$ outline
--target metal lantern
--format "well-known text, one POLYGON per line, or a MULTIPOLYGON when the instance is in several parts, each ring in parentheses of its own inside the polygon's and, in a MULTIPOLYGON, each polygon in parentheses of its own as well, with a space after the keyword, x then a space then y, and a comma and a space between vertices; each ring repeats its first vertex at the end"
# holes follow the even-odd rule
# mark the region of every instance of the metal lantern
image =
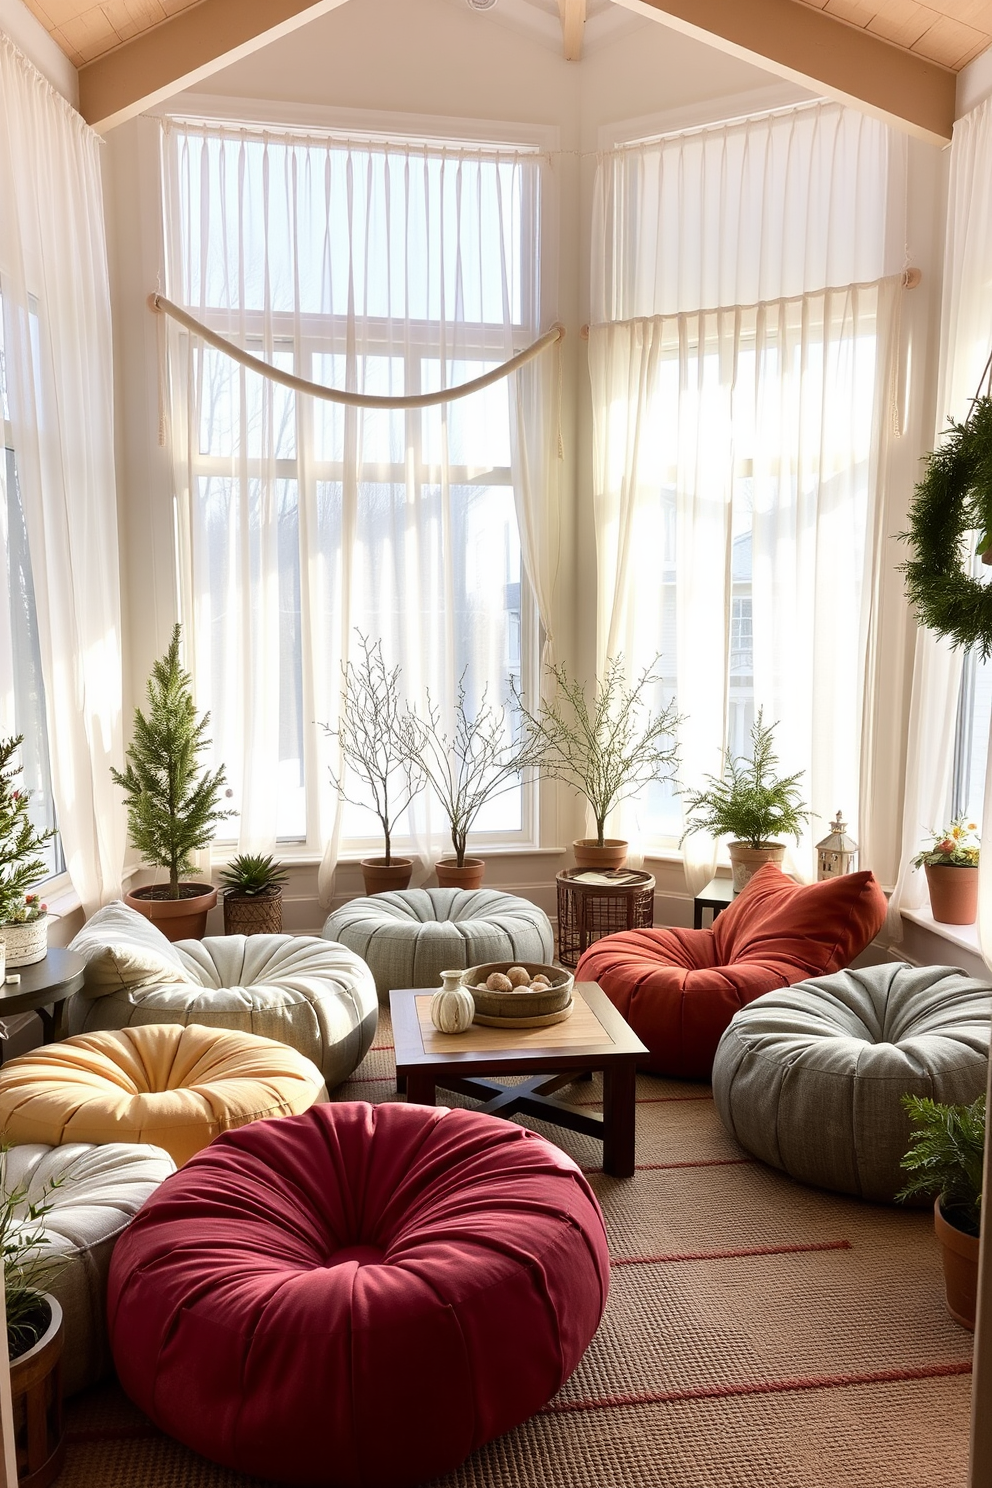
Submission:
POLYGON ((858 844, 846 834, 846 823, 842 818, 842 814, 839 809, 832 825, 830 835, 817 844, 818 872, 818 880, 830 879, 850 872, 854 870, 858 844))

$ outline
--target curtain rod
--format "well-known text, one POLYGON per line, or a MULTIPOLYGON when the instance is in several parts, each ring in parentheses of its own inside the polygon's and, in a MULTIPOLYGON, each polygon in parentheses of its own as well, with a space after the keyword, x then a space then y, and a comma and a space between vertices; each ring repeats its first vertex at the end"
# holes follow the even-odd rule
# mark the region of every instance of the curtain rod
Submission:
POLYGON ((394 397, 354 393, 326 387, 283 371, 239 348, 227 338, 215 332, 163 295, 154 293, 148 297, 148 305, 153 312, 167 315, 212 346, 247 368, 294 391, 346 406, 374 409, 430 408, 462 398, 481 390, 504 378, 535 358, 550 346, 561 341, 567 332, 560 322, 529 346, 487 373, 452 388, 441 389, 436 392, 394 397))

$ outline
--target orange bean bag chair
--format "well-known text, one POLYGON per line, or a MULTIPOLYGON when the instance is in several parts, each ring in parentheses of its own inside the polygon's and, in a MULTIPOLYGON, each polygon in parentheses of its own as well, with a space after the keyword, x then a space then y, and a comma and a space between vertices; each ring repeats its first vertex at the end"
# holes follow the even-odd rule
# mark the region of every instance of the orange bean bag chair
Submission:
POLYGON ((718 1042, 736 1012, 761 994, 846 968, 877 934, 886 915, 887 901, 874 875, 866 870, 801 887, 771 863, 760 869, 709 930, 664 928, 635 930, 604 937, 582 954, 575 979, 597 982, 651 1052, 642 1067, 654 1073, 709 1079, 718 1042))
POLYGON ((165 1149, 180 1166, 221 1132, 266 1117, 300 1114, 327 1094, 321 1073, 310 1060, 285 1044, 260 1036, 199 1025, 151 1024, 75 1036, 31 1051, 0 1067, 0 1137, 13 1145, 38 1142, 53 1147, 68 1143, 146 1142, 165 1149))

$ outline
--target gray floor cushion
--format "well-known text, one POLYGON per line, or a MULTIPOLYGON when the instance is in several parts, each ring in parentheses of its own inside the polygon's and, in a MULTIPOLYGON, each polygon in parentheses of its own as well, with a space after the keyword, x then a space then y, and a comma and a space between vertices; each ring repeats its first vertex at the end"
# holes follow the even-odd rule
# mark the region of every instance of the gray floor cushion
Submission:
POLYGON ((804 1182, 878 1201, 891 1201, 907 1180, 899 1164, 910 1141, 910 1124, 899 1097, 907 1092, 951 1103, 969 1103, 986 1089, 992 984, 974 980, 955 968, 890 963, 809 980, 762 996, 736 1014, 718 1046, 712 1077, 714 1098, 723 1123, 746 1150, 804 1182))
POLYGON ((497 891, 434 888, 393 892, 355 899, 330 915, 321 933, 330 940, 340 941, 364 959, 373 973, 380 1000, 386 1002, 391 988, 440 986, 440 971, 506 959, 551 962, 554 944, 552 925, 544 912, 530 901, 497 891))

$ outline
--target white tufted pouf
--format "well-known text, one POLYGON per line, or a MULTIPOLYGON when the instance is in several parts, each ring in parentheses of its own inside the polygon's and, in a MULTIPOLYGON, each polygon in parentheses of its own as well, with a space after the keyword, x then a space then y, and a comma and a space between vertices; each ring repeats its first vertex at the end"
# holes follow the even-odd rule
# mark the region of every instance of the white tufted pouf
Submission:
POLYGON ((341 942, 369 964, 381 1000, 386 1003, 390 989, 440 985, 440 971, 505 959, 549 963, 553 958, 554 941, 551 923, 543 910, 530 901, 497 891, 432 888, 392 892, 354 899, 326 919, 322 934, 329 940, 341 942))
POLYGON ((152 924, 123 904, 115 903, 96 913, 70 947, 86 958, 85 988, 68 1002, 69 1034, 119 1029, 131 1025, 161 1023, 197 1024, 260 1035, 289 1045, 319 1066, 328 1089, 344 1081, 364 1057, 375 1034, 379 1014, 375 986, 365 961, 344 947, 317 936, 222 936, 170 944, 152 924))
POLYGON ((66 1396, 94 1383, 110 1372, 112 1363, 107 1336, 106 1317, 107 1279, 114 1245, 137 1212, 164 1179, 176 1170, 172 1157, 155 1146, 114 1143, 97 1146, 75 1143, 57 1147, 34 1144, 10 1147, 2 1162, 2 1182, 5 1195, 22 1188, 25 1196, 15 1209, 15 1220, 32 1230, 36 1227, 27 1214, 28 1205, 46 1202, 52 1205, 43 1218, 44 1239, 37 1255, 59 1257, 62 1267, 43 1287, 58 1299, 64 1314, 63 1386, 66 1396), (58 1186, 45 1193, 54 1180, 58 1186))
POLYGON ((908 1180, 900 1164, 910 1142, 910 1123, 899 1098, 906 1092, 950 1103, 969 1103, 986 1090, 992 985, 970 978, 956 968, 887 963, 810 980, 761 996, 734 1016, 718 1047, 712 1075, 714 1100, 724 1125, 747 1151, 805 1183, 889 1203, 908 1180))

